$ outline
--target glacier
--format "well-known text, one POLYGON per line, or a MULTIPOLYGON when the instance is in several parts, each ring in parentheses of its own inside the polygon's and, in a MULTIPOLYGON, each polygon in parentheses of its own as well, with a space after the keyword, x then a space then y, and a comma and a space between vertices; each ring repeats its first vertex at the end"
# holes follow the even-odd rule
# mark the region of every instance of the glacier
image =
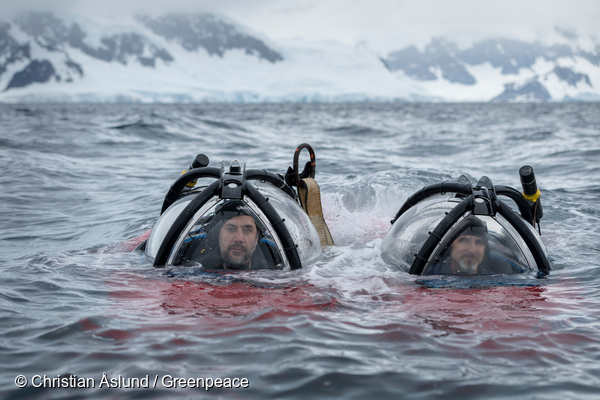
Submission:
POLYGON ((333 41, 312 41, 299 38, 273 41, 225 17, 211 14, 148 16, 122 16, 117 20, 96 20, 72 14, 29 12, 10 18, 0 17, 0 103, 44 102, 129 102, 152 103, 247 102, 521 102, 600 101, 600 42, 591 37, 557 30, 552 42, 532 43, 503 39, 484 39, 463 50, 444 38, 435 38, 422 50, 412 46, 382 55, 363 45, 351 46, 333 41))

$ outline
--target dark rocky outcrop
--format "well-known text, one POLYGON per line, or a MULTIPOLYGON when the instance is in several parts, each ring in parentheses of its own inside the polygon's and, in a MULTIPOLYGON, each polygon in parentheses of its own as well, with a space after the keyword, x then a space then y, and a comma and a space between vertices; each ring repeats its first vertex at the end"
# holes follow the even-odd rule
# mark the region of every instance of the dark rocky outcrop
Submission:
POLYGON ((21 60, 25 60, 30 58, 30 48, 28 44, 20 44, 9 34, 10 24, 6 23, 0 22, 0 77, 5 71, 6 73, 7 66, 21 60))
POLYGON ((491 102, 545 102, 550 101, 551 97, 546 87, 536 80, 533 80, 520 87, 518 87, 513 83, 505 85, 505 90, 503 93, 491 100, 491 102))
POLYGON ((69 46, 80 50, 90 56, 108 62, 116 61, 126 65, 130 58, 134 58, 144 66, 154 67, 156 59, 160 59, 172 62, 173 58, 166 49, 160 48, 138 33, 122 33, 101 37, 100 46, 94 47, 86 43, 86 32, 76 23, 72 23, 69 28, 62 20, 47 12, 31 12, 19 15, 16 21, 21 30, 27 33, 42 47, 50 51, 67 51, 69 46))
POLYGON ((490 39, 479 42, 464 50, 460 50, 453 44, 438 38, 425 47, 425 51, 421 53, 416 47, 410 46, 402 50, 391 52, 386 60, 388 65, 394 70, 402 70, 407 75, 420 80, 433 80, 437 78, 430 72, 436 68, 440 68, 445 73, 444 78, 454 82, 469 84, 471 79, 464 65, 479 65, 488 62, 494 67, 500 67, 505 75, 518 74, 520 69, 532 67, 536 60, 541 57, 548 61, 553 61, 561 57, 572 57, 579 55, 597 64, 600 60, 600 48, 594 53, 582 51, 576 51, 570 46, 566 44, 545 45, 507 39, 490 39))
POLYGON ((592 87, 592 85, 588 75, 576 72, 571 69, 562 67, 556 66, 552 72, 560 79, 566 82, 570 85, 575 87, 580 81, 584 81, 588 86, 592 87))
POLYGON ((460 83, 468 85, 472 85, 476 83, 475 79, 466 69, 464 63, 458 56, 458 50, 455 45, 451 44, 438 37, 425 47, 424 52, 420 52, 415 46, 410 46, 402 50, 396 52, 390 53, 386 63, 391 70, 402 70, 406 75, 421 81, 436 80, 437 78, 434 71, 438 70, 442 73, 443 78, 451 82, 460 83))
POLYGON ((223 21, 211 14, 200 14, 198 15, 169 15, 157 18, 151 18, 147 16, 138 17, 141 22, 153 32, 171 41, 177 41, 185 50, 194 51, 203 48, 211 55, 223 56, 226 51, 234 49, 242 49, 248 54, 257 56, 273 63, 283 60, 282 55, 270 48, 262 41, 243 32, 234 25, 223 21))
POLYGON ((13 88, 24 87, 34 83, 44 83, 50 80, 55 74, 55 70, 52 64, 47 60, 33 60, 26 68, 19 72, 15 73, 6 88, 6 90, 13 88))

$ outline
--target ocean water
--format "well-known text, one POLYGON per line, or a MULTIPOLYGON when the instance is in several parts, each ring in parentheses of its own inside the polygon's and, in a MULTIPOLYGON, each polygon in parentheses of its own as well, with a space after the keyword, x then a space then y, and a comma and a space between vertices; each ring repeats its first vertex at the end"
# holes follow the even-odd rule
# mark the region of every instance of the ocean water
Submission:
POLYGON ((600 388, 600 104, 567 103, 563 104, 239 104, 161 105, 110 104, 0 105, 0 398, 57 398, 388 399, 598 399, 600 388), (200 152, 209 156, 212 166, 235 159, 246 161, 248 167, 283 173, 291 163, 295 146, 307 142, 315 148, 325 218, 336 242, 316 264, 293 272, 246 272, 227 279, 168 274, 151 266, 131 250, 133 239, 153 226, 170 185, 200 152), (498 184, 519 188, 518 168, 533 165, 544 205, 541 235, 550 253, 553 271, 545 280, 526 275, 493 280, 425 279, 402 273, 381 261, 380 246, 391 220, 406 198, 421 187, 465 174, 475 180, 485 174, 498 184))

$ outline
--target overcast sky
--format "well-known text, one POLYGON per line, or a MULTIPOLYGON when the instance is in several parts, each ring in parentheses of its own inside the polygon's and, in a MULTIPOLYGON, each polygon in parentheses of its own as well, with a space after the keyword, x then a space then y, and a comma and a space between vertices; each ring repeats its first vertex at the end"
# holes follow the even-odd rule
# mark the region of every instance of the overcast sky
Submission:
POLYGON ((155 15, 170 12, 215 12, 225 15, 273 40, 298 37, 309 39, 330 39, 353 45, 361 43, 377 51, 384 52, 400 48, 412 43, 422 46, 434 36, 444 36, 464 46, 487 37, 511 37, 530 41, 546 38, 555 26, 600 38, 600 0, 209 0, 51 0, 0 0, 5 13, 26 9, 39 10, 54 9, 72 11, 90 16, 128 14, 143 12, 155 15))

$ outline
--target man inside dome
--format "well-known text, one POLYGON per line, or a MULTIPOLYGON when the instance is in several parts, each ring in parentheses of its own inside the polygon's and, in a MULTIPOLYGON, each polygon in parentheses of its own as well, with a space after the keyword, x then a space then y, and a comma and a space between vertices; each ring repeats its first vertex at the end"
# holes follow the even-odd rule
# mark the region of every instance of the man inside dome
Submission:
POLYGON ((212 221, 212 227, 207 234, 208 244, 213 256, 207 259, 203 260, 202 264, 206 267, 212 269, 243 269, 262 268, 254 256, 257 244, 263 233, 262 225, 254 213, 244 202, 237 200, 231 200, 220 205, 215 211, 212 221), (213 255, 218 251, 218 258, 213 255))
POLYGON ((180 251, 181 260, 183 265, 202 264, 203 268, 210 270, 236 270, 259 269, 279 269, 281 260, 277 255, 276 249, 271 247, 265 240, 269 236, 264 225, 247 204, 239 200, 229 200, 219 205, 213 214, 202 223, 198 230, 190 235, 191 239, 180 251), (204 236, 202 232, 206 234, 205 239, 200 239, 204 236), (200 234, 196 240, 196 232, 200 234))
POLYGON ((455 238, 449 247, 445 252, 441 263, 434 265, 428 272, 428 274, 479 275, 492 273, 486 265, 486 260, 489 260, 489 246, 487 228, 484 222, 475 217, 469 217, 465 226, 455 238))

